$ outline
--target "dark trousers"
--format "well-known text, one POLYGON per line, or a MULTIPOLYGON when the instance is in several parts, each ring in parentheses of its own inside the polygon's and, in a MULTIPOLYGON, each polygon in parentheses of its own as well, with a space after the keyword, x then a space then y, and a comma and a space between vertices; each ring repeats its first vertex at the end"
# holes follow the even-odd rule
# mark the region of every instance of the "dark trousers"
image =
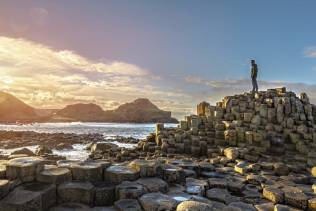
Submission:
POLYGON ((252 91, 253 93, 258 92, 258 86, 257 79, 256 78, 252 78, 252 85, 253 87, 252 91))

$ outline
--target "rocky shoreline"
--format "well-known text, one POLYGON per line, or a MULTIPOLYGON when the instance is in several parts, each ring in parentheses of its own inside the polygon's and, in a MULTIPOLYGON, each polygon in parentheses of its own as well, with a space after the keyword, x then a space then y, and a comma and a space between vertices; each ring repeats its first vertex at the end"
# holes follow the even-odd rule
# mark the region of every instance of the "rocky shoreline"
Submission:
POLYGON ((189 116, 179 124, 179 128, 164 128, 164 124, 157 124, 156 131, 144 140, 139 141, 135 148, 123 148, 111 143, 90 142, 89 149, 91 153, 87 161, 77 161, 52 159, 45 153, 39 156, 15 155, 0 161, 0 211, 15 210, 55 210, 114 211, 159 211, 164 210, 189 211, 274 211, 316 210, 316 172, 314 152, 314 127, 315 106, 309 103, 307 96, 303 95, 299 98, 282 88, 261 92, 254 96, 249 93, 228 97, 213 107, 205 103, 198 106, 198 115, 189 116))

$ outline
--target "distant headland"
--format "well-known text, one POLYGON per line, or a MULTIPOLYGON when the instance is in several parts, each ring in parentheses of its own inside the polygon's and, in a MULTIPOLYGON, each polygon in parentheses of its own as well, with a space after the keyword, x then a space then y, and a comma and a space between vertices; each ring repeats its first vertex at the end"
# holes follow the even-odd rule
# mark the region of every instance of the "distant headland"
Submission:
POLYGON ((87 122, 101 122, 134 123, 178 123, 177 119, 173 118, 170 111, 165 111, 160 109, 149 100, 145 98, 140 98, 130 103, 126 103, 113 110, 104 110, 98 105, 91 103, 85 104, 81 103, 68 105, 62 109, 38 109, 34 108, 8 93, 0 91, 0 122, 5 123, 14 123, 18 122, 22 123, 43 122, 72 122, 76 121, 87 122))

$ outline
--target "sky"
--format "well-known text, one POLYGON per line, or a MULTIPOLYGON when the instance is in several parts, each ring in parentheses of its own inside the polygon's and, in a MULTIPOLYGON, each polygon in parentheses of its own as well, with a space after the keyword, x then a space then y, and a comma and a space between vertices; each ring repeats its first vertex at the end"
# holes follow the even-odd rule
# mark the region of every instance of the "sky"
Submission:
POLYGON ((249 60, 256 59, 259 69, 259 90, 283 86, 297 93, 307 92, 312 102, 316 103, 316 1, 310 0, 301 1, 295 0, 238 0, 158 0, 56 0, 52 1, 46 0, 0 0, 0 89, 8 92, 37 108, 61 108, 68 104, 77 103, 97 103, 105 109, 114 109, 120 104, 132 101, 140 97, 148 98, 162 109, 172 111, 173 116, 181 119, 183 115, 195 112, 196 104, 204 100, 213 104, 227 95, 231 95, 251 90, 249 60))

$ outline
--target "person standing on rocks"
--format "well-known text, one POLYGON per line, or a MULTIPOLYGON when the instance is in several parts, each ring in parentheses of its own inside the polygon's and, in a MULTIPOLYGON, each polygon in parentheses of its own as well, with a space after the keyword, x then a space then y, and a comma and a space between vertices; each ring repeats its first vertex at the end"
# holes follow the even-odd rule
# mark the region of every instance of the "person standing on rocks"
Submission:
POLYGON ((258 68, 256 62, 255 64, 255 60, 251 60, 251 74, 252 84, 253 88, 252 91, 253 94, 257 92, 258 92, 258 85, 257 80, 258 68))

